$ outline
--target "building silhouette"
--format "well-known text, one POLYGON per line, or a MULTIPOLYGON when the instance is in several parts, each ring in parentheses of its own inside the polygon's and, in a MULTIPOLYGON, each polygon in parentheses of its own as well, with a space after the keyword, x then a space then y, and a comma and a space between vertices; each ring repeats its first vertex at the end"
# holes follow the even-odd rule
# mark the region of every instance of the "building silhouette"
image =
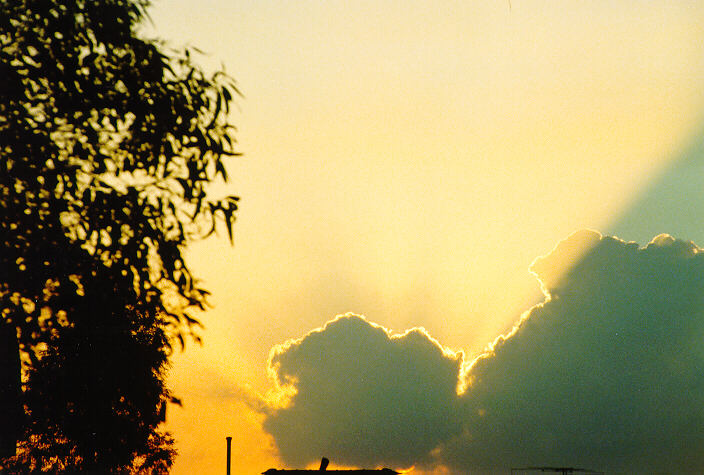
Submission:
POLYGON ((391 475, 400 473, 388 468, 378 469, 363 469, 341 470, 326 470, 329 463, 328 458, 322 457, 320 468, 316 470, 312 470, 292 469, 294 470, 279 469, 271 468, 261 474, 264 475, 270 475, 283 474, 287 475, 292 474, 306 474, 324 472, 331 474, 342 474, 349 475, 360 474, 358 475, 367 474, 378 474, 391 475))

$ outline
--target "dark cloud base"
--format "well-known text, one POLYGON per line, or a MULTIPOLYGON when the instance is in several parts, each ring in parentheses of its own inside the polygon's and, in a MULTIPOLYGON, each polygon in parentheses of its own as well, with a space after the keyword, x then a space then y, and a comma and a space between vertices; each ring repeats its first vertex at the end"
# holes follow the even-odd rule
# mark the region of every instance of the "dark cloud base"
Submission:
POLYGON ((498 338, 486 353, 463 367, 463 354, 450 352, 419 328, 398 336, 355 315, 341 316, 302 338, 273 349, 269 364, 277 385, 293 387, 296 391, 285 408, 267 408, 264 428, 274 436, 284 462, 296 467, 319 460, 323 454, 338 463, 361 466, 444 467, 459 474, 474 471, 507 472, 514 466, 581 466, 609 472, 704 473, 704 255, 694 244, 659 235, 646 248, 584 230, 563 241, 548 255, 535 261, 533 269, 546 291, 546 301, 527 312, 509 335, 498 338), (564 256, 576 255, 586 241, 591 247, 565 275, 555 276, 564 256))

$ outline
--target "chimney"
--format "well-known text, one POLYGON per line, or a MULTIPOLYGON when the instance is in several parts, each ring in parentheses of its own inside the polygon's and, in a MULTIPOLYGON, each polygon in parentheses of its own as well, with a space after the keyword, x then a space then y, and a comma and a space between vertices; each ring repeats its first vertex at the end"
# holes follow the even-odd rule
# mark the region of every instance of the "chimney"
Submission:
POLYGON ((231 475, 231 445, 232 437, 228 436, 226 438, 227 453, 226 456, 226 475, 231 475))

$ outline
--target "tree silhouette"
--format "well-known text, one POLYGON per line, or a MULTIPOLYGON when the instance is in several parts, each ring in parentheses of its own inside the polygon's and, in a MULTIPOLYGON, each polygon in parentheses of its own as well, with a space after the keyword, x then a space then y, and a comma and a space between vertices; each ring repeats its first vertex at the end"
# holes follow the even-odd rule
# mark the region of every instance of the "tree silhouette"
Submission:
POLYGON ((235 154, 234 128, 228 120, 229 105, 237 91, 234 81, 221 71, 209 76, 193 63, 189 50, 170 50, 161 41, 141 38, 135 28, 146 16, 149 0, 13 0, 0 3, 0 264, 0 406, 0 468, 10 472, 55 471, 93 471, 108 472, 165 471, 174 457, 171 437, 158 429, 168 402, 177 402, 163 382, 171 350, 190 336, 197 340, 198 321, 189 314, 195 308, 203 309, 208 292, 198 286, 182 255, 186 243, 209 236, 223 225, 231 241, 237 199, 233 195, 212 199, 207 186, 215 180, 228 180, 222 159, 235 154))

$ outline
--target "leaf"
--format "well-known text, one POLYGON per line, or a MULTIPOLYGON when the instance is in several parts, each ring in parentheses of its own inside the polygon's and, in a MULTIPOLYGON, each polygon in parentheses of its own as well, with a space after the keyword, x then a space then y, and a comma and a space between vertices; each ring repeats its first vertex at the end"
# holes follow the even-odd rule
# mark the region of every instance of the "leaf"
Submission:
POLYGON ((219 173, 222 177, 224 181, 227 181, 228 179, 227 173, 225 168, 220 158, 215 159, 216 175, 219 173))

